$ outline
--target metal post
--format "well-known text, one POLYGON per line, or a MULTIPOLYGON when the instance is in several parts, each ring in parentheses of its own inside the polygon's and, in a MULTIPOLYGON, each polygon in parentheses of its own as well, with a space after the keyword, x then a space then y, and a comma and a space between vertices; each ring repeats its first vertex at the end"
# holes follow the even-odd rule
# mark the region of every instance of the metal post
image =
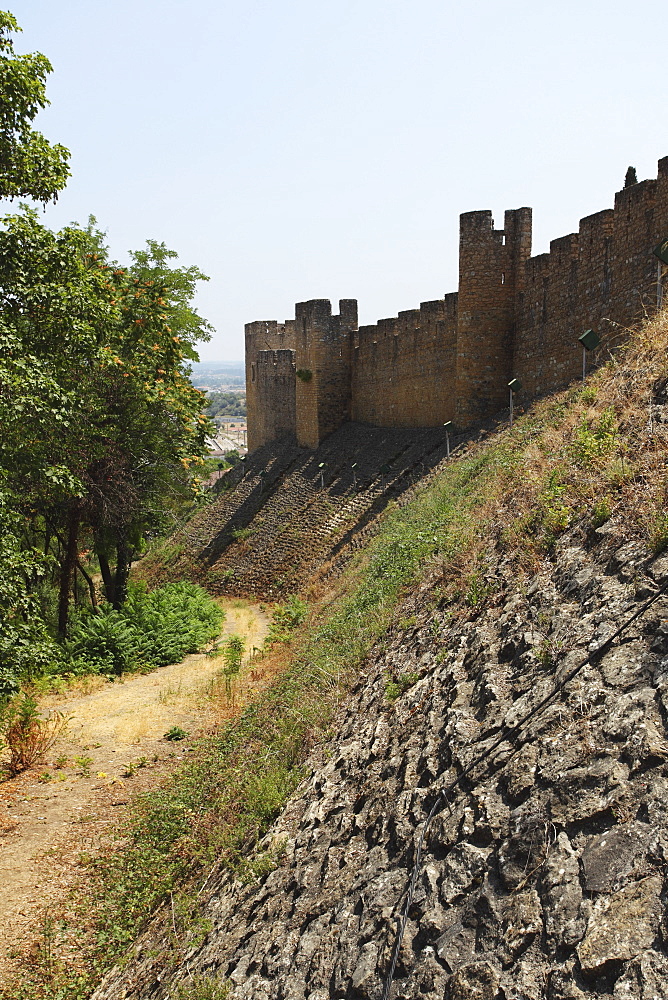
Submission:
POLYGON ((586 377, 586 348, 583 347, 583 353, 582 374, 582 378, 583 382, 585 381, 586 377))
POLYGON ((450 457, 450 430, 452 427, 452 421, 446 421, 443 426, 446 433, 446 456, 448 460, 450 457))
POLYGON ((513 391, 511 388, 509 391, 509 406, 510 418, 509 425, 512 429, 513 423, 513 391))
POLYGON ((662 305, 663 292, 662 285, 662 263, 660 259, 657 264, 657 311, 661 309, 662 305))

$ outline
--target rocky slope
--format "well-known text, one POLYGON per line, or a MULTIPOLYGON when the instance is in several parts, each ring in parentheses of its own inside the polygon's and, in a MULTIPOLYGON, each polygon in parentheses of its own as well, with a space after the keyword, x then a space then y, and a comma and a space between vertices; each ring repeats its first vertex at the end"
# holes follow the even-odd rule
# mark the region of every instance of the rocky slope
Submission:
MULTIPOLYGON (((668 557, 649 558, 641 545, 625 538, 623 522, 614 518, 594 532, 577 528, 563 534, 534 576, 521 579, 510 561, 497 553, 485 570, 486 599, 470 608, 463 599, 443 606, 437 580, 424 583, 402 610, 403 620, 369 658, 339 719, 337 737, 309 761, 309 774, 266 838, 280 852, 279 864, 260 884, 242 885, 226 873, 210 879, 203 913, 213 928, 171 976, 160 971, 160 941, 149 931, 129 965, 113 970, 95 994, 95 1000, 164 998, 198 974, 217 975, 231 983, 233 1000, 325 1000, 329 998, 380 998, 419 831, 439 790, 513 725, 668 579, 668 557)), ((603 997, 645 1000, 668 996, 668 925, 665 908, 668 838, 668 598, 662 595, 602 656, 595 656, 511 745, 505 744, 461 785, 430 826, 391 996, 461 1000, 587 1000, 603 997)))

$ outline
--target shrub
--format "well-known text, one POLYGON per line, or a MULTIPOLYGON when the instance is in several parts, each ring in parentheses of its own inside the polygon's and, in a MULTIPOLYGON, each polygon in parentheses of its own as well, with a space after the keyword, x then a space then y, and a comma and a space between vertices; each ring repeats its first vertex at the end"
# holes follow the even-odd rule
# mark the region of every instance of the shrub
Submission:
POLYGON ((66 645, 67 658, 65 668, 75 673, 88 672, 117 675, 144 667, 156 667, 180 661, 186 653, 197 651, 205 643, 218 634, 225 613, 202 588, 190 583, 181 582, 168 584, 149 593, 138 587, 133 588, 120 612, 104 606, 100 614, 84 613, 74 623, 70 639, 66 645))
POLYGON ((308 611, 308 604, 297 596, 293 595, 283 604, 275 608, 272 614, 272 620, 266 641, 267 647, 276 643, 286 643, 291 641, 293 632, 304 620, 308 611))
POLYGON ((230 637, 225 645, 223 653, 225 661, 225 666, 222 671, 223 676, 225 680, 226 697, 230 700, 232 692, 231 687, 233 678, 240 672, 245 644, 243 637, 236 635, 230 637))
POLYGON ((110 609, 99 615, 88 614, 76 621, 71 630, 71 636, 66 648, 69 655, 79 667, 88 663, 90 672, 120 676, 124 672, 135 668, 141 655, 144 636, 126 620, 121 612, 110 609))
POLYGON ((59 712, 54 712, 45 718, 40 717, 35 700, 27 695, 23 694, 7 702, 0 712, 0 744, 9 756, 2 766, 2 770, 13 777, 39 762, 66 728, 68 722, 59 712))
POLYGON ((54 664, 58 664, 62 658, 62 651, 58 644, 49 636, 43 623, 35 619, 24 622, 16 621, 4 624, 4 629, 0 637, 0 701, 17 693, 21 680, 31 680, 48 671, 54 664))

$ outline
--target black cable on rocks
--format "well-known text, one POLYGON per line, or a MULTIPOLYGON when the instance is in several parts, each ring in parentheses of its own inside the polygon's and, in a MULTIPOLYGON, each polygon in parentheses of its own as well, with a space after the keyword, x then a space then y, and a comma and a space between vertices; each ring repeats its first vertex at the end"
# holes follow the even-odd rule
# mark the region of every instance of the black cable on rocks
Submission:
POLYGON ((500 745, 519 733, 528 722, 543 710, 584 667, 594 659, 598 659, 607 652, 615 639, 648 610, 668 588, 667 579, 655 594, 649 599, 600 645, 569 671, 563 679, 529 712, 517 723, 501 735, 481 754, 465 767, 461 773, 444 788, 439 791, 428 815, 418 841, 415 858, 407 890, 406 900, 398 926, 389 970, 387 975, 381 1000, 389 1000, 399 954, 401 947, 419 873, 424 841, 431 822, 444 805, 448 804, 448 797, 472 771, 489 758, 500 745))

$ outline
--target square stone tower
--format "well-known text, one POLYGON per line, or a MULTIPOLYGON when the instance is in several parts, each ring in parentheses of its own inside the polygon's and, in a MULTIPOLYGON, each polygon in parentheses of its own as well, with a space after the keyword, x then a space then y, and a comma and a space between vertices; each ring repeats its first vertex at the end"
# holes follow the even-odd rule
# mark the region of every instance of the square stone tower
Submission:
POLYGON ((507 384, 512 376, 513 340, 515 331, 516 297, 522 286, 525 262, 531 254, 532 217, 531 208, 505 211, 504 230, 495 231, 491 211, 466 212, 460 216, 460 269, 458 303, 455 394, 456 398, 456 423, 461 427, 470 426, 503 408, 508 396, 507 384))

